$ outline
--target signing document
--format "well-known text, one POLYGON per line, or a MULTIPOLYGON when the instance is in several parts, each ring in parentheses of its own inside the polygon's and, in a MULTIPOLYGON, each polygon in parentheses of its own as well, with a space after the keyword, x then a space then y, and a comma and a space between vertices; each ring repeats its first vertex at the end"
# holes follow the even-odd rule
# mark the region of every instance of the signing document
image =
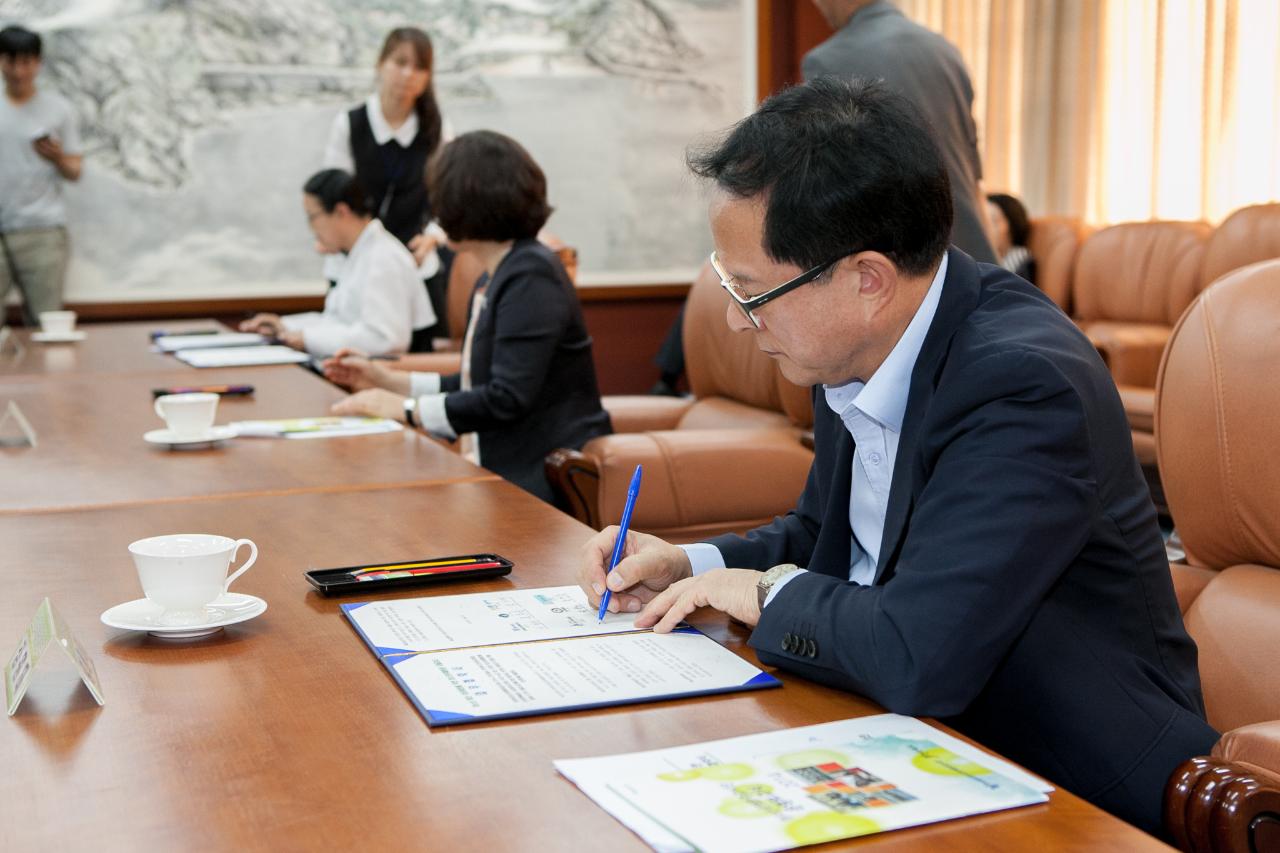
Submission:
POLYGON ((652 751, 554 762, 558 771, 656 850, 666 853, 689 850, 759 853, 789 849, 1043 802, 1052 787, 1013 765, 911 717, 885 714, 652 751))
POLYGON ((432 727, 436 726, 777 686, 780 682, 688 625, 664 636, 633 627, 634 614, 609 614, 601 623, 578 586, 558 587, 341 605, 344 613, 432 727))

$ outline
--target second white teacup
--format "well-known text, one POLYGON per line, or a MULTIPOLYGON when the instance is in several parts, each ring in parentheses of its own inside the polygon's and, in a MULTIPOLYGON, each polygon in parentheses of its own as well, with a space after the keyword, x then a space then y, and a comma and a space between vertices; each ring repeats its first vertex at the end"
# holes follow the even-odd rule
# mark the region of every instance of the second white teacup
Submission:
POLYGON ((163 419, 171 432, 180 437, 197 437, 207 434, 214 423, 219 395, 212 393, 187 393, 161 396, 155 400, 154 407, 157 415, 163 419))
POLYGON ((129 547, 146 597, 165 611, 160 618, 166 625, 193 625, 206 620, 204 608, 225 592, 234 581, 255 563, 258 551, 255 543, 246 539, 235 540, 224 536, 208 534, 173 534, 152 537, 132 542, 129 547), (251 549, 248 560, 228 578, 227 571, 239 548, 245 544, 251 549))
POLYGON ((74 331, 77 316, 76 312, 67 310, 42 311, 38 316, 42 333, 53 335, 68 335, 74 331))

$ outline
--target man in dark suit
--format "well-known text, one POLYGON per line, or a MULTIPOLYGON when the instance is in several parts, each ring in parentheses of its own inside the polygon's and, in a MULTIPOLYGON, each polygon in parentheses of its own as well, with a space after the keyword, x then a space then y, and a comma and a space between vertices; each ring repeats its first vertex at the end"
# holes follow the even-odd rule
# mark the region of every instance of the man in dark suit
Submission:
POLYGON ((884 87, 822 78, 769 99, 714 149, 691 157, 694 170, 715 183, 710 219, 716 247, 712 260, 729 295, 728 322, 774 358, 788 380, 815 386, 815 461, 795 510, 750 533, 681 548, 642 534, 629 535, 624 559, 605 581, 604 567, 618 530, 603 530, 586 547, 578 579, 594 601, 609 584, 613 609, 640 612, 636 625, 666 631, 699 606, 713 606, 755 628, 750 641, 763 661, 868 697, 899 713, 938 717, 999 752, 1149 831, 1159 832, 1162 787, 1179 762, 1210 750, 1217 736, 1204 721, 1195 647, 1183 628, 1153 508, 1132 450, 1129 428, 1114 385, 1092 345, 1044 295, 1012 274, 946 247, 952 213, 945 166, 918 112, 884 87))

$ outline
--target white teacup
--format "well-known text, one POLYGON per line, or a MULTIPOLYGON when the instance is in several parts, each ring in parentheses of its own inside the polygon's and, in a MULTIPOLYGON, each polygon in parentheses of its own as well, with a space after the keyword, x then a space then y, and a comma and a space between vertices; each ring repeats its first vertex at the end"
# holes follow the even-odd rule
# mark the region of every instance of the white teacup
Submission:
POLYGON ((214 423, 219 395, 212 393, 187 393, 161 396, 155 400, 154 406, 156 414, 164 420, 170 432, 179 437, 197 437, 207 434, 214 423))
POLYGON ((68 335, 74 331, 77 316, 76 312, 67 310, 57 310, 55 311, 46 311, 39 313, 38 318, 43 333, 51 335, 68 335))
POLYGON ((146 598, 165 609, 159 620, 167 625, 195 625, 207 620, 207 614, 204 608, 226 592, 231 583, 255 563, 258 551, 255 543, 246 539, 235 540, 224 536, 208 534, 174 534, 151 537, 133 542, 129 546, 146 598), (228 578, 227 570, 242 544, 251 548, 248 560, 228 578))

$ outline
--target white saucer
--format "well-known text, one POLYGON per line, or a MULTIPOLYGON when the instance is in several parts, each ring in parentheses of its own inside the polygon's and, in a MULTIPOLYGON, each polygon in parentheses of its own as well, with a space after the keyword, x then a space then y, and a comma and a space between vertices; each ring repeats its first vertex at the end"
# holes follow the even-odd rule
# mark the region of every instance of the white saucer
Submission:
POLYGON ((234 427, 226 425, 212 427, 203 434, 192 436, 177 434, 166 428, 149 431, 143 437, 145 441, 154 444, 168 446, 178 446, 208 444, 233 438, 237 433, 234 427))
POLYGON ((87 337, 86 331, 75 331, 64 333, 53 333, 38 331, 30 334, 30 340, 41 343, 52 343, 73 342, 84 341, 87 337))
POLYGON ((212 635, 226 626, 249 620, 264 613, 269 605, 263 600, 251 595, 232 593, 225 593, 204 608, 208 617, 206 621, 173 627, 161 623, 163 608, 145 598, 139 599, 115 606, 101 615, 101 621, 108 626, 125 630, 146 631, 152 635, 166 639, 193 639, 212 635))

